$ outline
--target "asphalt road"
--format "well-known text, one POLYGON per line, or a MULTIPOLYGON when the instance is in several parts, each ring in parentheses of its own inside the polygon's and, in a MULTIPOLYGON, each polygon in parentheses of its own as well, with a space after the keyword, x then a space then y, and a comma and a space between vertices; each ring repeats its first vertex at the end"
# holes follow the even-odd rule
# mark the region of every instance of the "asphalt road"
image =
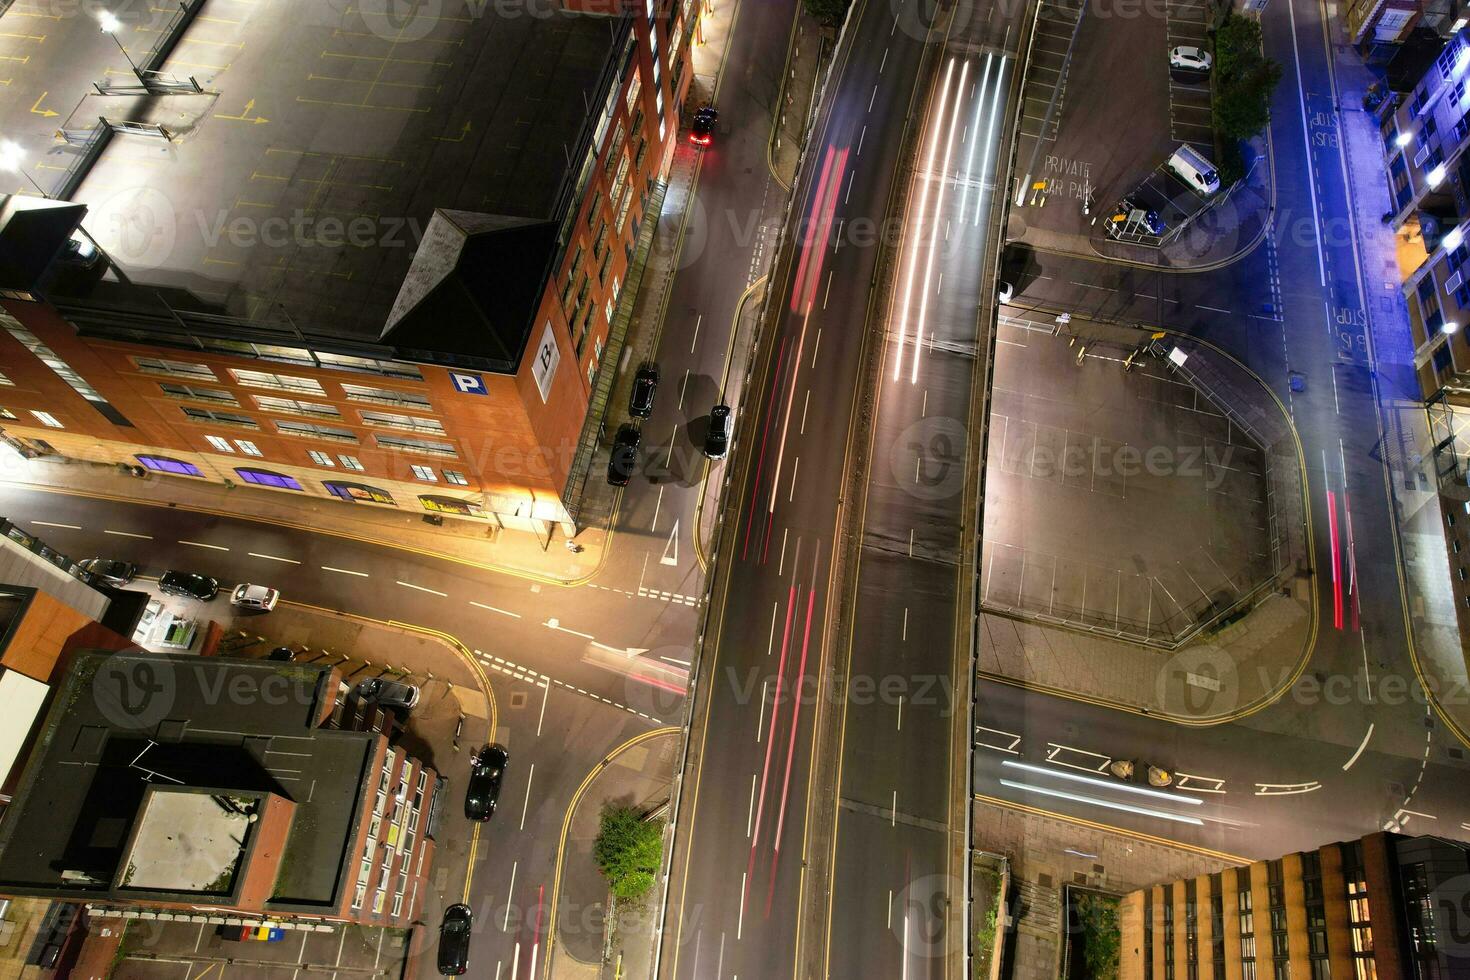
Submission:
POLYGON ((1252 858, 1263 858, 1381 829, 1470 838, 1470 806, 1460 789, 1465 775, 1464 748, 1425 702, 1411 657, 1376 402, 1378 379, 1370 373, 1363 282, 1353 236, 1320 6, 1301 0, 1269 4, 1263 19, 1268 53, 1285 65, 1271 123, 1277 183, 1275 235, 1242 259, 1214 272, 1175 274, 1044 253, 1021 285, 1016 310, 1070 311, 1101 319, 1166 326, 1214 342, 1254 369, 1287 405, 1303 448, 1312 520, 1318 630, 1311 660, 1287 696, 1255 714, 1215 728, 1189 728, 993 683, 981 684, 975 774, 977 793, 1252 858), (1140 759, 1192 775, 1186 786, 1148 796, 1097 773, 1112 759, 1140 759), (1307 390, 1290 392, 1287 372, 1303 373, 1307 390), (1281 314, 1269 309, 1277 279, 1281 314))

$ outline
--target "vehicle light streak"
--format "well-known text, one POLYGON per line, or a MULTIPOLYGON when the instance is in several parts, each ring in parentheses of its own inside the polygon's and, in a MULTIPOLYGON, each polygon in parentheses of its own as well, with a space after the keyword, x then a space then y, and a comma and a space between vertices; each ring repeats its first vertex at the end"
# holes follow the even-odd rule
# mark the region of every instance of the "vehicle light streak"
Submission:
POLYGON ((1005 787, 1019 790, 1136 814, 1164 819, 1203 827, 1203 821, 1199 818, 1115 802, 1106 801, 1084 795, 1032 786, 1015 781, 1002 779, 998 781, 1005 787))
POLYGON ((1203 801, 1193 797, 1134 786, 1120 781, 1112 781, 1085 776, 1052 768, 1009 760, 1004 760, 1001 765, 1027 771, 1071 780, 1103 788, 1118 790, 1169 801, 1200 805, 1203 801))
MULTIPOLYGON (((912 295, 918 262, 918 247, 911 247, 905 281, 903 302, 896 348, 895 365, 893 381, 899 380, 903 363, 903 354, 910 312, 912 295)), ((951 58, 947 66, 943 86, 943 93, 939 110, 931 137, 924 173, 932 171, 941 133, 938 123, 942 122, 955 60, 951 58)), ((928 207, 928 199, 932 181, 925 179, 923 183, 920 203, 916 215, 916 224, 921 221, 928 207)))
POLYGON ((919 317, 914 333, 915 346, 910 379, 912 385, 917 383, 923 343, 924 328, 927 323, 927 311, 931 294, 930 285, 936 256, 940 248, 940 231, 945 196, 950 179, 949 171, 960 108, 960 94, 963 90, 969 68, 969 62, 965 60, 956 90, 952 113, 948 127, 943 163, 938 177, 939 187, 931 233, 924 277, 924 289, 921 299, 919 317))

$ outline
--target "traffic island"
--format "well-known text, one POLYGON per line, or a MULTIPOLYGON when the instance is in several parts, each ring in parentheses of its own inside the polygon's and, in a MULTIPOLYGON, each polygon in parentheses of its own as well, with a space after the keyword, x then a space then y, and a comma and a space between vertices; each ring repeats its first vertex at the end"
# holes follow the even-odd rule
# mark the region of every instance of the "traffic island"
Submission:
POLYGON ((1310 652, 1314 610, 1305 527, 1304 471, 1294 430, 1271 392, 1235 360, 1193 339, 1073 320, 1061 325, 1005 318, 997 354, 981 550, 980 675, 1194 723, 1221 722, 1261 706, 1292 683, 1310 652))

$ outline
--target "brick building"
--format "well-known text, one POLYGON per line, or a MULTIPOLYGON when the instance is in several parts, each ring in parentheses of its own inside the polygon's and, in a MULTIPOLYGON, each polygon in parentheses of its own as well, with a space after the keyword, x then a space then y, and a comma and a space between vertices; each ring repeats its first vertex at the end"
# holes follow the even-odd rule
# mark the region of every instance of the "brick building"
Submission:
MULTIPOLYGON (((52 197, 10 196, 0 208, 0 422, 6 439, 22 452, 142 466, 169 474, 537 529, 572 523, 601 419, 587 417, 620 315, 633 301, 627 280, 651 234, 692 74, 689 55, 700 7, 692 0, 543 0, 529 5, 475 4, 475 16, 434 18, 389 33, 372 23, 323 21, 318 5, 290 5, 231 70, 282 75, 269 124, 240 131, 211 115, 225 100, 191 103, 189 95, 157 95, 201 116, 187 141, 165 128, 102 128, 52 197), (330 65, 383 64, 362 77, 325 75, 313 62, 319 49, 330 65)), ((210 29, 198 19, 179 30, 210 29)))
POLYGON ((1207 980, 1250 980, 1287 977, 1314 980, 1439 980, 1470 975, 1470 935, 1464 913, 1470 902, 1470 855, 1465 844, 1434 837, 1409 837, 1379 831, 1364 838, 1133 892, 1126 896, 1119 914, 1122 933, 1120 980, 1164 980, 1169 977, 1196 977, 1207 980))
POLYGON ((163 918, 226 924, 285 922, 303 926, 345 922, 404 927, 418 919, 429 884, 441 783, 434 770, 393 745, 380 731, 343 730, 359 716, 335 669, 307 664, 147 654, 86 652, 77 657, 0 833, 0 894, 45 897, 89 905, 94 915, 163 918))

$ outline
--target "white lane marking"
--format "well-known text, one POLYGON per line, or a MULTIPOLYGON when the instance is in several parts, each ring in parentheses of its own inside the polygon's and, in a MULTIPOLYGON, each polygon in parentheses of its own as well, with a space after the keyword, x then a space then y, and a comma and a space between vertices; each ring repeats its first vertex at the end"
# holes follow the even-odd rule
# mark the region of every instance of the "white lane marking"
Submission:
POLYGON ((324 570, 332 572, 360 577, 369 577, 369 573, 330 566, 319 566, 324 570))
POLYGON ((1196 304, 1197 308, 1225 314, 1230 314, 1232 311, 1202 304, 1196 304))
POLYGON ((66 529, 81 530, 81 526, 69 524, 36 520, 32 520, 30 523, 41 526, 66 529))
POLYGON ((993 734, 1010 741, 1008 745, 995 745, 982 741, 977 740, 977 745, 983 747, 1018 756, 1018 747, 1022 740, 1021 736, 1016 734, 981 726, 976 726, 977 733, 982 732, 993 734))
POLYGON ((741 938, 743 931, 743 917, 747 887, 748 872, 742 872, 742 882, 740 898, 739 913, 737 923, 737 941, 741 938))
POLYGON ((557 619, 552 618, 541 624, 552 630, 568 633, 590 641, 595 639, 593 635, 569 629, 561 626, 557 619))
POLYGON ((541 735, 547 703, 549 696, 550 684, 542 683, 543 695, 543 700, 538 714, 537 737, 541 735))
POLYGON ((1280 784, 1256 783, 1255 796, 1293 795, 1311 792, 1321 788, 1320 782, 1312 781, 1298 784, 1280 784))
POLYGON ((179 540, 177 543, 184 545, 226 552, 230 551, 229 547, 189 540, 179 540))
POLYGON ((1207 777, 1183 773, 1175 770, 1175 788, 1182 789, 1187 789, 1194 792, 1222 794, 1226 792, 1224 788, 1225 780, 1215 777, 1207 777))
POLYGON ((702 313, 697 315, 696 325, 693 332, 693 337, 691 345, 690 352, 693 353, 697 344, 698 337, 700 326, 702 323, 702 313))
POLYGON ((750 798, 748 807, 747 828, 747 839, 750 838, 752 831, 756 784, 756 773, 753 772, 750 798))
POLYGON ((395 583, 401 586, 419 591, 436 595, 442 597, 447 597, 447 593, 421 586, 399 580, 395 583))
POLYGON ((1049 789, 1010 780, 1002 779, 999 783, 1009 788, 1097 806, 1110 809, 1200 826, 1204 823, 1200 818, 1104 800, 1084 795, 1049 789))
POLYGON ((686 369, 681 386, 680 395, 678 404, 678 408, 682 409, 690 373, 690 369, 686 369))
POLYGON ((657 521, 661 508, 662 499, 665 488, 665 485, 660 485, 657 497, 655 510, 650 527, 651 531, 656 530, 657 521))
POLYGON ((510 880, 510 887, 507 893, 507 904, 502 925, 502 932, 508 927, 508 921, 512 906, 511 900, 514 892, 514 885, 518 868, 518 858, 513 864, 512 874, 510 880))
POLYGON ((470 599, 470 604, 476 607, 518 619, 522 618, 521 614, 478 602, 470 599))
POLYGON ((530 770, 528 776, 525 799, 523 803, 523 811, 520 823, 520 830, 524 830, 528 809, 532 783, 534 776, 535 763, 531 763, 530 770))
POLYGON ((289 563, 295 565, 301 565, 300 561, 293 559, 260 553, 248 552, 249 556, 267 560, 271 560, 284 563, 289 563))
POLYGON ((150 535, 109 529, 104 529, 103 533, 111 535, 120 536, 146 540, 151 540, 154 538, 150 535))
POLYGON ((796 488, 797 478, 797 474, 799 470, 800 457, 795 457, 791 479, 791 487, 788 496, 788 503, 794 499, 794 493, 796 488))
POLYGON ((1374 723, 1370 723, 1363 739, 1357 749, 1346 763, 1341 767, 1345 772, 1352 767, 1364 751, 1374 730, 1374 723))

